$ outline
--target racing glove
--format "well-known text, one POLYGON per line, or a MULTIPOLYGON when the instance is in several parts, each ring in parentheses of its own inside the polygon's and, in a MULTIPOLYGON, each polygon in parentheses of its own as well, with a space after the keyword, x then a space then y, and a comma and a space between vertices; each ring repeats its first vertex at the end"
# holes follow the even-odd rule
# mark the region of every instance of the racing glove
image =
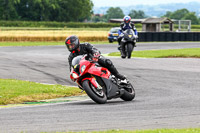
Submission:
POLYGON ((93 60, 98 61, 99 58, 101 54, 98 52, 97 52, 93 54, 93 60))

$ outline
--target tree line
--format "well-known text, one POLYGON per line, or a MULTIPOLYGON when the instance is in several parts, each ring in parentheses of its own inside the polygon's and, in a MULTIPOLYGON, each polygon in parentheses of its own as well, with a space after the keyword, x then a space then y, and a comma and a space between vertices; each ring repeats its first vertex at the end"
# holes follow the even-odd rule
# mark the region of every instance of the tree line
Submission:
MULTIPOLYGON (((106 12, 106 14, 102 16, 93 16, 91 19, 92 21, 97 22, 101 21, 102 22, 107 22, 110 20, 108 19, 113 19, 113 18, 117 19, 121 19, 126 15, 122 12, 124 11, 119 7, 110 7, 106 12)), ((144 11, 140 10, 136 11, 137 10, 131 10, 128 15, 132 18, 139 19, 146 18, 149 16, 145 15, 144 11)))
POLYGON ((89 0, 0 0, 0 20, 16 20, 37 21, 63 21, 67 22, 72 21, 82 21, 90 17, 92 13, 93 3, 89 0))
MULTIPOLYGON (((165 15, 161 16, 162 17, 167 17, 171 19, 182 20, 191 20, 192 22, 192 24, 200 24, 200 19, 196 14, 195 12, 191 12, 188 10, 184 8, 182 9, 180 9, 173 12, 168 11, 165 15)), ((124 14, 122 9, 118 7, 114 8, 115 7, 110 7, 112 8, 109 8, 104 16, 100 17, 101 16, 96 16, 91 19, 96 22, 101 21, 106 22, 110 19, 115 18, 122 18, 126 15, 124 14)), ((135 11, 137 10, 130 10, 129 14, 128 15, 132 18, 137 19, 141 19, 149 17, 151 16, 149 16, 144 13, 145 12, 141 10, 135 11)))
POLYGON ((182 9, 180 9, 173 12, 167 11, 169 12, 165 12, 167 13, 162 17, 167 17, 172 19, 183 20, 191 20, 192 22, 192 24, 200 24, 200 18, 198 17, 197 16, 195 12, 191 12, 188 10, 184 8, 182 9))
MULTIPOLYGON (((22 21, 20 20, 27 21, 48 21, 69 22, 83 22, 84 20, 88 20, 94 22, 107 22, 112 18, 123 18, 125 15, 120 7, 110 7, 103 16, 92 16, 93 12, 93 4, 91 0, 0 0, 0 20, 17 20, 22 21)), ((196 14, 195 12, 191 12, 184 8, 185 9, 180 9, 173 12, 168 11, 165 15, 161 16, 162 17, 167 17, 171 19, 184 20, 192 20, 192 24, 200 24, 200 19, 196 14)), ((136 11, 137 10, 130 10, 129 14, 126 14, 132 17, 130 18, 140 19, 149 17, 151 17, 146 15, 144 11, 140 10, 136 11)))

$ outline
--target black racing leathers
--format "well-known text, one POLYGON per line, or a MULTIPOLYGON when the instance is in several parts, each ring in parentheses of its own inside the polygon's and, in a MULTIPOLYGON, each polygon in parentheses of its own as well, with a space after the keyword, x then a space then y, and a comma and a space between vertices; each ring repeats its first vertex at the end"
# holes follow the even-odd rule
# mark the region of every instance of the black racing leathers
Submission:
MULTIPOLYGON (((85 54, 89 55, 91 54, 93 55, 98 52, 98 53, 102 53, 92 45, 88 43, 82 43, 84 44, 80 44, 79 49, 80 50, 77 50, 71 53, 70 54, 68 58, 68 59, 69 64, 70 68, 71 71, 71 67, 73 58, 79 55, 83 55, 85 54)), ((99 65, 101 65, 101 66, 106 68, 114 75, 118 78, 121 79, 125 79, 125 77, 123 75, 119 74, 117 70, 114 66, 111 60, 107 59, 101 55, 98 60, 99 65)))
POLYGON ((68 60, 70 68, 71 70, 71 66, 73 58, 79 55, 81 55, 88 54, 86 55, 92 54, 92 55, 97 52, 101 53, 99 52, 101 51, 99 51, 94 47, 92 47, 94 46, 88 43, 84 43, 79 45, 79 50, 74 51, 71 53, 70 54, 68 58, 68 60))
POLYGON ((127 26, 124 22, 120 24, 120 26, 121 30, 125 31, 126 29, 130 29, 130 28, 134 30, 135 32, 136 28, 134 24, 135 23, 130 22, 127 26))

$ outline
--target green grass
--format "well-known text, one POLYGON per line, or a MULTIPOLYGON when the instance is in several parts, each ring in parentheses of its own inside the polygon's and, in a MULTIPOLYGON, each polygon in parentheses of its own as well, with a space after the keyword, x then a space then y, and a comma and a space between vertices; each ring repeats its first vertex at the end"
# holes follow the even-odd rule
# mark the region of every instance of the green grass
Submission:
POLYGON ((64 45, 64 41, 62 42, 0 42, 0 46, 44 46, 59 45, 64 45))
MULTIPOLYGON (((0 32, 2 29, 2 31, 17 30, 72 30, 87 31, 109 31, 111 28, 108 27, 104 28, 103 27, 99 28, 64 28, 66 27, 61 28, 57 27, 58 28, 54 27, 1 27, 0 25, 0 32)), ((194 27, 196 28, 191 28, 191 31, 194 32, 200 32, 200 28, 194 27)), ((139 28, 136 24, 137 31, 140 31, 138 32, 142 31, 142 27, 139 26, 139 28)), ((169 31, 169 28, 165 28, 164 32, 165 31, 169 31)), ((175 27, 174 31, 177 31, 175 30, 179 28, 177 27, 175 27)))
POLYGON ((49 27, 51 28, 45 27, 0 27, 0 32, 2 29, 2 31, 17 30, 37 30, 35 31, 40 30, 73 30, 78 31, 76 30, 83 31, 108 31, 112 28, 59 28, 49 27))
MULTIPOLYGON (((67 132, 70 133, 200 133, 200 128, 190 128, 188 129, 163 129, 147 130, 138 130, 134 131, 126 130, 115 130, 101 131, 85 132, 67 132)), ((58 133, 60 133, 59 131, 58 133)))
MULTIPOLYGON (((65 45, 64 42, 65 41, 61 42, 0 42, 0 46, 44 46, 59 45, 65 45)), ((88 43, 95 44, 109 44, 109 42, 107 41, 100 41, 98 42, 90 42, 88 43)), ((112 43, 115 44, 117 44, 117 42, 112 43)), ((81 43, 83 43, 82 41, 81 43)))
POLYGON ((70 87, 59 85, 49 85, 32 82, 26 81, 17 80, 7 79, 0 79, 0 105, 13 104, 15 103, 32 102, 39 100, 55 98, 60 97, 70 96, 79 95, 81 94, 81 90, 76 87, 70 87))
MULTIPOLYGON (((161 58, 178 57, 182 57, 186 58, 191 57, 196 58, 200 58, 200 48, 188 48, 186 49, 177 49, 161 50, 150 50, 138 51, 134 51, 132 52, 132 56, 130 57, 136 57, 153 58, 161 58)), ((121 56, 119 52, 116 52, 108 54, 108 56, 121 56)))

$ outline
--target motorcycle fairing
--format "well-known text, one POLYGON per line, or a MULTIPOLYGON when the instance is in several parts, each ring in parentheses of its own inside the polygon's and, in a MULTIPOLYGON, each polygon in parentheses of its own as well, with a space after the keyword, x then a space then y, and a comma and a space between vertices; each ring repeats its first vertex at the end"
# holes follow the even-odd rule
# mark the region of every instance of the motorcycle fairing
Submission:
POLYGON ((93 77, 87 77, 89 78, 84 78, 82 81, 82 82, 86 80, 87 80, 91 81, 89 82, 93 84, 92 85, 96 88, 100 87, 99 86, 98 83, 97 83, 95 78, 93 77))
MULTIPOLYGON (((90 65, 92 66, 87 66, 86 64, 86 71, 85 71, 82 73, 80 74, 83 75, 87 73, 101 77, 108 79, 110 75, 110 73, 107 68, 101 67, 99 67, 94 64, 90 65), (90 69, 87 69, 87 67, 90 67, 90 69)), ((80 68, 81 70, 82 65, 82 63, 80 68)))
POLYGON ((135 34, 132 29, 129 29, 125 30, 123 39, 121 41, 125 43, 125 42, 135 42, 135 38, 135 34), (134 40, 134 41, 133 41, 133 40, 134 40))
POLYGON ((103 82, 105 83, 107 92, 106 93, 108 99, 116 98, 119 97, 124 94, 124 89, 119 89, 119 87, 110 80, 112 79, 108 79, 102 78, 103 82))
POLYGON ((79 77, 79 75, 75 72, 73 67, 72 66, 70 74, 70 78, 75 82, 79 77))

